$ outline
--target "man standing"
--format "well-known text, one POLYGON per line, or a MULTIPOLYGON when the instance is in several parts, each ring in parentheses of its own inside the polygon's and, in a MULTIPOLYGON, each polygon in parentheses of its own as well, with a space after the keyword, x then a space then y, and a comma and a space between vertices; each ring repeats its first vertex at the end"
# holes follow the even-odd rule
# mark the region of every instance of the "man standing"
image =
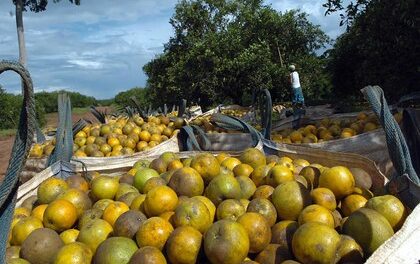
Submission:
POLYGON ((300 104, 303 108, 304 106, 304 99, 301 86, 300 84, 299 75, 294 65, 290 65, 289 68, 290 72, 290 81, 292 88, 293 95, 292 102, 293 106, 295 106, 298 104, 300 104))

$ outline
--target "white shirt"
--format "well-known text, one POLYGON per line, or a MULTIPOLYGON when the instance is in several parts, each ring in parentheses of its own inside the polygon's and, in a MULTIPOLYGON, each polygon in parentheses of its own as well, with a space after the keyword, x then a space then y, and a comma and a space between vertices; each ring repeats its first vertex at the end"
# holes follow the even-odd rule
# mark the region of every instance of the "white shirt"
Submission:
POLYGON ((290 75, 291 80, 291 84, 292 88, 299 88, 300 86, 300 84, 299 75, 297 71, 293 71, 290 75))

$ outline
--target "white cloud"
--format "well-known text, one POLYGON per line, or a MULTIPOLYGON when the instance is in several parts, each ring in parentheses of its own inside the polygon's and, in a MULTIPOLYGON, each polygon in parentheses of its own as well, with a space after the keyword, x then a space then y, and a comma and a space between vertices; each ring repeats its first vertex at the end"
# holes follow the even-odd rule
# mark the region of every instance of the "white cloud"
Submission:
POLYGON ((71 64, 73 64, 79 66, 83 69, 93 69, 91 70, 102 69, 103 67, 103 63, 96 61, 82 60, 78 59, 74 59, 72 60, 68 60, 67 62, 71 64))

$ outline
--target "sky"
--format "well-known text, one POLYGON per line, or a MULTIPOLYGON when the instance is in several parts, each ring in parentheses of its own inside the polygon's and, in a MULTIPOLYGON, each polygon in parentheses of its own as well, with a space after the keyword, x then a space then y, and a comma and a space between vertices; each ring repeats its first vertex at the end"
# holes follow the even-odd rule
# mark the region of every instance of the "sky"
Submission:
MULTIPOLYGON (((25 37, 28 61, 27 66, 33 80, 35 92, 42 91, 69 90, 92 96, 98 99, 105 99, 114 97, 117 93, 137 86, 144 87, 148 78, 141 69, 148 62, 163 51, 163 46, 173 33, 169 20, 173 13, 177 0, 125 0, 125 5, 120 5, 121 1, 109 0, 82 0, 81 6, 75 6, 64 0, 56 4, 51 0, 46 11, 41 13, 25 12, 24 17, 25 37)), ((275 10, 282 12, 293 9, 299 9, 309 14, 309 20, 313 23, 319 25, 333 39, 343 32, 345 28, 339 26, 340 19, 338 14, 324 16, 325 10, 322 6, 323 0, 265 0, 265 4, 271 5, 275 10)), ((0 5, 0 59, 18 60, 18 49, 13 0, 1 0, 0 5)), ((20 79, 15 73, 7 72, 0 75, 0 83, 7 92, 20 93, 20 79)))

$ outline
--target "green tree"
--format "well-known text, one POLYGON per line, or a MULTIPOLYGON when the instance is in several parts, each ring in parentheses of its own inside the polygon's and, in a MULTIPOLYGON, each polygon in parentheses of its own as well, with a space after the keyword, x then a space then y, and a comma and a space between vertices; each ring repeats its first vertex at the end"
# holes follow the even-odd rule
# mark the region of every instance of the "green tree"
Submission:
POLYGON ((330 61, 328 67, 331 73, 335 93, 343 98, 348 96, 361 97, 360 89, 367 85, 380 85, 384 90, 388 98, 392 101, 407 93, 420 90, 420 33, 418 21, 420 14, 420 5, 414 0, 390 0, 386 1, 372 0, 366 6, 355 18, 353 22, 346 32, 338 38, 333 48, 330 52, 330 61))
POLYGON ((163 104, 162 97, 169 103, 176 103, 183 98, 191 102, 198 102, 204 107, 225 101, 242 104, 247 102, 254 89, 270 89, 274 98, 278 100, 288 99, 289 91, 287 64, 296 63, 303 77, 303 85, 306 92, 324 89, 316 79, 326 75, 323 71, 323 59, 317 57, 315 51, 328 43, 329 39, 321 29, 308 21, 305 13, 294 11, 280 13, 268 6, 264 5, 262 0, 234 0, 230 1, 208 0, 182 0, 175 6, 175 12, 170 21, 175 33, 166 44, 163 53, 145 65, 143 69, 149 78, 147 85, 150 89, 150 96, 155 105, 163 104), (306 69, 306 59, 314 63, 306 69))
POLYGON ((147 89, 138 87, 137 87, 121 92, 116 95, 114 99, 114 101, 118 106, 122 107, 129 106, 133 106, 133 102, 131 98, 135 98, 135 100, 142 106, 140 107, 146 108, 149 106, 148 91, 147 89))

